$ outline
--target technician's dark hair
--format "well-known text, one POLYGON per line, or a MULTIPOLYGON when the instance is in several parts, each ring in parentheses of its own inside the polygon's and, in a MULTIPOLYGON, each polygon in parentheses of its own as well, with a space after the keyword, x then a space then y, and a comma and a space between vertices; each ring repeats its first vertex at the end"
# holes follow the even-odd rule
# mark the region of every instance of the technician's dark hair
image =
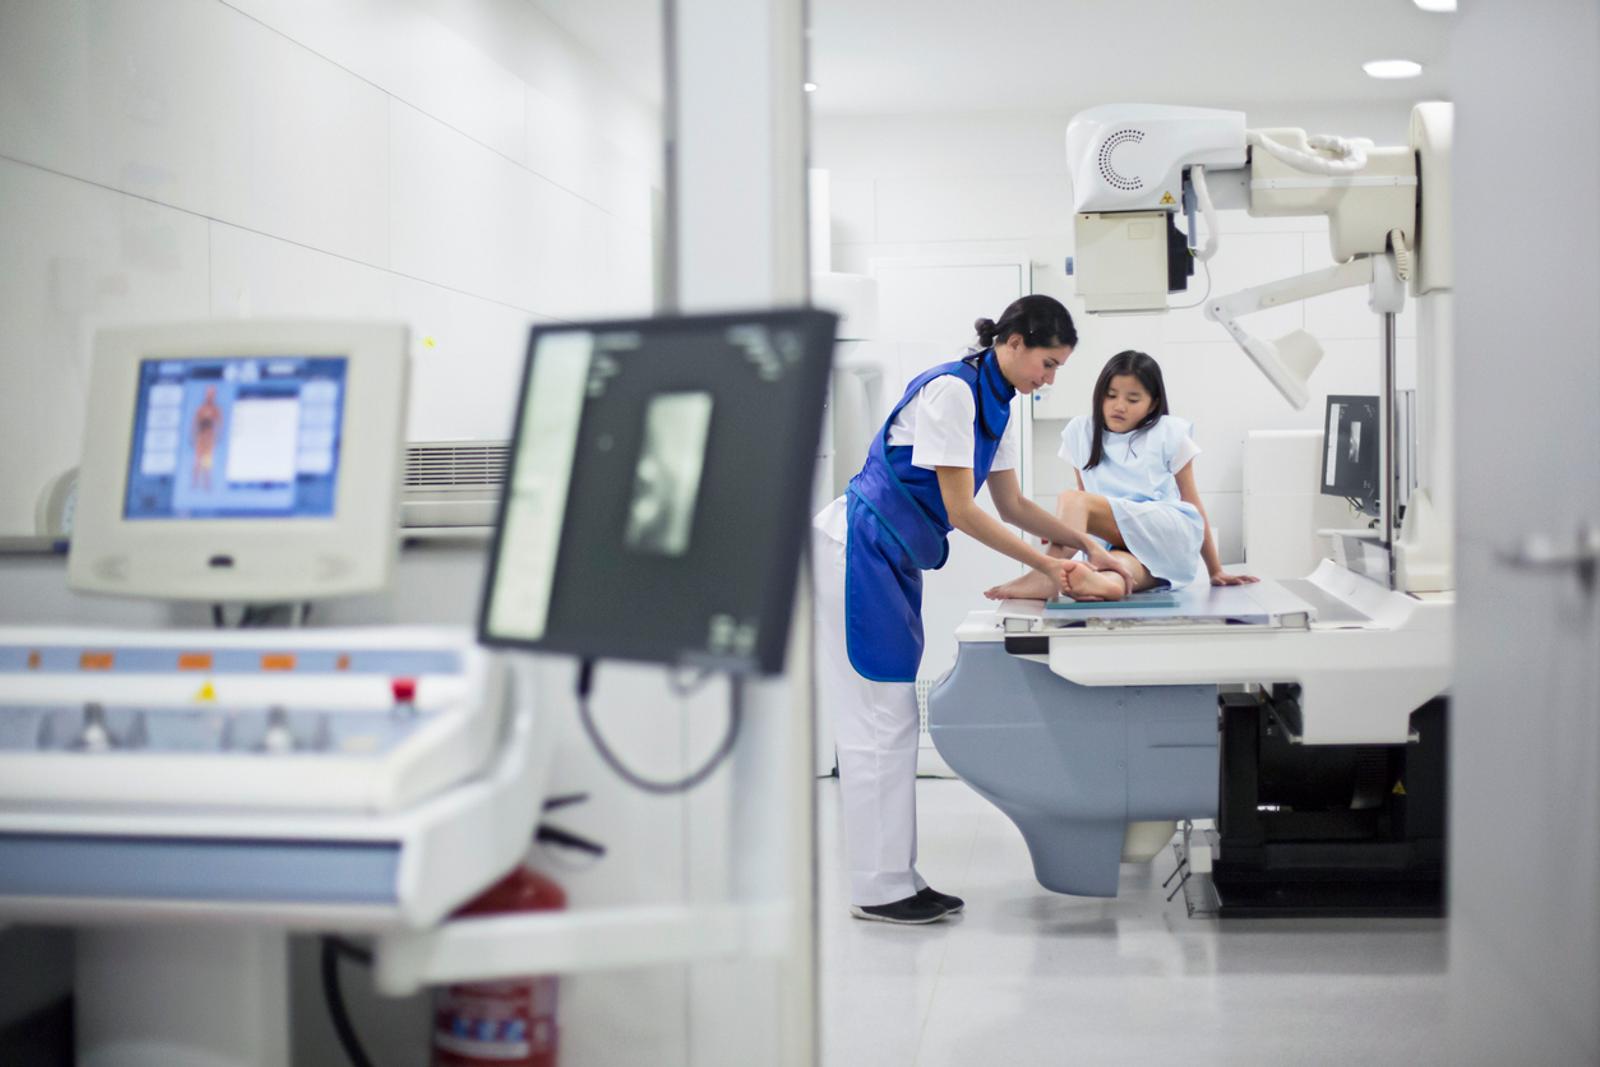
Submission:
POLYGON ((1060 302, 1046 295, 1034 294, 1019 298, 1006 308, 998 321, 985 318, 978 318, 973 325, 981 347, 986 349, 1020 334, 1027 347, 1075 346, 1079 339, 1070 313, 1060 302))
POLYGON ((1161 370, 1157 362, 1148 354, 1133 350, 1125 350, 1111 357, 1102 370, 1094 386, 1092 405, 1093 430, 1091 448, 1085 469, 1096 467, 1103 455, 1103 437, 1105 430, 1104 402, 1110 390, 1112 379, 1118 376, 1134 376, 1152 399, 1150 411, 1131 432, 1136 433, 1146 429, 1169 412, 1167 397, 1161 370))

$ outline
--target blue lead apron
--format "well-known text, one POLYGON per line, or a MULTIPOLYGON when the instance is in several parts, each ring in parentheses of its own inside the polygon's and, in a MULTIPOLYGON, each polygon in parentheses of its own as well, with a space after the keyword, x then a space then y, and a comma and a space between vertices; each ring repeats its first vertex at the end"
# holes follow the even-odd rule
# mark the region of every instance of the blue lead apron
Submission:
POLYGON ((911 445, 888 445, 889 430, 902 410, 930 380, 949 374, 961 378, 974 393, 975 405, 973 473, 975 494, 986 482, 1010 415, 1009 403, 1016 391, 1002 375, 993 350, 934 367, 912 381, 873 441, 866 462, 847 488, 846 641, 850 663, 861 676, 879 682, 914 682, 925 642, 921 617, 922 571, 940 569, 948 557, 949 522, 935 471, 913 466, 911 445))

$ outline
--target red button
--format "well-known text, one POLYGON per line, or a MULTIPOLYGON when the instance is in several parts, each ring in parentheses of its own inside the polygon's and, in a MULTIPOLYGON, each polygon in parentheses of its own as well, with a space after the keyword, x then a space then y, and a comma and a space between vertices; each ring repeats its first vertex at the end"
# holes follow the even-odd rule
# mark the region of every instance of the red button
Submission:
POLYGON ((391 679, 392 692, 396 703, 408 704, 413 702, 416 694, 416 679, 407 677, 391 679))

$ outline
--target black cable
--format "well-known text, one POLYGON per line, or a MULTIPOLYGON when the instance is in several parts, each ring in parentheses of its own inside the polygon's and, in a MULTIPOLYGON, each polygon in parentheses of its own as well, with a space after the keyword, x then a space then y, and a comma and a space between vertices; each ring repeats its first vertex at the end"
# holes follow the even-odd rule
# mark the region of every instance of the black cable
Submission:
POLYGON ((324 939, 331 942, 338 954, 357 963, 370 967, 374 961, 372 951, 338 936, 329 936, 324 939))
POLYGON ((627 783, 643 791, 659 795, 670 795, 689 791, 703 782, 720 766, 731 752, 737 739, 743 715, 743 696, 742 681, 737 677, 730 678, 729 722, 724 738, 717 749, 705 764, 685 778, 668 781, 645 778, 626 766, 603 739, 593 718, 589 700, 595 665, 593 659, 585 658, 580 661, 577 685, 577 697, 580 721, 587 736, 604 762, 627 783))
POLYGON ((225 628, 225 618, 223 606, 219 603, 212 603, 211 609, 213 624, 215 628, 225 628))
POLYGON ((607 851, 605 846, 564 829, 546 824, 541 824, 537 827, 534 840, 538 843, 556 845, 587 853, 596 857, 603 857, 607 851))
POLYGON ((375 1067, 374 1063, 365 1052, 349 1016, 339 981, 338 963, 340 952, 339 944, 334 938, 324 937, 322 941, 321 962, 321 976, 324 998, 331 1021, 342 1048, 353 1067, 375 1067))
POLYGON ((548 797, 542 802, 542 811, 547 812, 584 802, 589 799, 589 793, 580 793, 564 794, 548 797))

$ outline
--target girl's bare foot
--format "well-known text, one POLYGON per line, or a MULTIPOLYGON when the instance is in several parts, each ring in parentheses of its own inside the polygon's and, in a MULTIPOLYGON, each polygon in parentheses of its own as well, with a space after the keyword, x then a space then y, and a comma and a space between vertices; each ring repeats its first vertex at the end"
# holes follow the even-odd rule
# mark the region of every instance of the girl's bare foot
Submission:
POLYGON ((1045 600, 1052 598, 1059 592, 1049 576, 1039 571, 1030 569, 1017 579, 993 587, 985 591, 984 595, 991 600, 1022 599, 1045 600))
POLYGON ((1091 601, 1121 600, 1126 594, 1126 584, 1122 576, 1114 571, 1097 571, 1084 562, 1068 561, 1067 593, 1074 600, 1091 601))

